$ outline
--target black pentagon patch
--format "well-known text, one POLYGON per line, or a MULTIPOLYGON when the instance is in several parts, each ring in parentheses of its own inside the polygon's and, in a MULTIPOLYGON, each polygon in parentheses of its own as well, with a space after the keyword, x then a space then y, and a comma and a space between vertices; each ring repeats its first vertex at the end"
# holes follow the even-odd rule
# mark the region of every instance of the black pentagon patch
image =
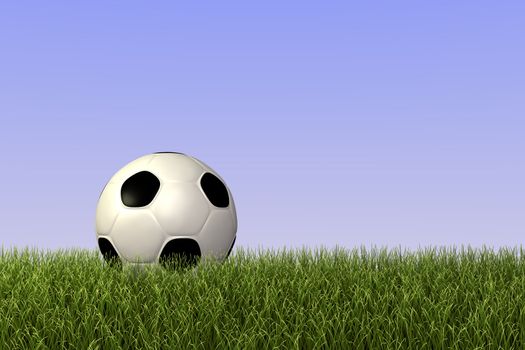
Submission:
POLYGON ((160 181, 155 175, 147 171, 142 171, 137 173, 126 180, 122 186, 121 191, 121 198, 123 204, 129 207, 142 207, 148 205, 154 198, 160 187, 160 181))
POLYGON ((99 237, 98 242, 99 248, 102 254, 104 259, 108 264, 109 266, 114 267, 121 267, 121 261, 115 249, 109 240, 103 237, 99 237))
POLYGON ((223 183, 219 178, 212 174, 207 172, 202 177, 200 183, 203 190, 205 194, 208 199, 213 205, 217 207, 224 208, 228 207, 229 203, 229 199, 228 192, 225 185, 223 183))
POLYGON ((179 154, 184 155, 184 153, 177 152, 163 151, 161 152, 156 152, 153 154, 167 154, 165 153, 171 154, 169 153, 174 154, 179 154))
POLYGON ((181 238, 177 239, 173 239, 166 244, 161 253, 159 259, 160 264, 167 269, 173 269, 180 268, 184 269, 196 266, 201 257, 201 251, 199 245, 195 240, 188 238, 181 238))

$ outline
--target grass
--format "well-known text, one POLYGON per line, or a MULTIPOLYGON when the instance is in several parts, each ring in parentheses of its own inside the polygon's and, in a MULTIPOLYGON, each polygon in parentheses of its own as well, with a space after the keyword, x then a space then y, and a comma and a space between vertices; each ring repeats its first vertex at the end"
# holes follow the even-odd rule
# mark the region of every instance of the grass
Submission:
POLYGON ((151 268, 138 273, 127 268, 111 268, 102 261, 97 251, 78 250, 51 252, 23 250, 2 251, 0 258, 0 349, 324 349, 525 349, 525 255, 521 249, 481 250, 461 247, 420 250, 416 252, 381 249, 327 250, 323 248, 312 250, 246 251, 241 248, 223 264, 204 262, 194 269, 175 269, 151 268))

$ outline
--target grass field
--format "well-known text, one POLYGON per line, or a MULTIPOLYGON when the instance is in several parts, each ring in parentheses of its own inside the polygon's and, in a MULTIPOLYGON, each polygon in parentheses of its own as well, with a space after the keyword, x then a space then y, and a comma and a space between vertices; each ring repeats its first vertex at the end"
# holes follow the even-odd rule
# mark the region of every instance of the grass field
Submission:
POLYGON ((70 251, 48 252, 32 250, 2 250, 0 261, 0 349, 9 349, 328 349, 525 349, 525 256, 520 249, 493 251, 488 249, 478 250, 463 247, 412 252, 381 249, 328 250, 321 248, 310 250, 246 251, 240 248, 222 265, 206 262, 191 270, 153 268, 137 273, 127 268, 111 268, 102 261, 97 251, 70 251))

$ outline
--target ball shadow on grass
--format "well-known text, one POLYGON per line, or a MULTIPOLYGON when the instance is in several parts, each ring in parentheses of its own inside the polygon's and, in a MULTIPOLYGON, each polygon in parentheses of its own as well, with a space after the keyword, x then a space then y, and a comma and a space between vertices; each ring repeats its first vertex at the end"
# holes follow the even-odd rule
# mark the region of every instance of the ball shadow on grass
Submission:
POLYGON ((117 256, 106 254, 103 255, 103 256, 106 263, 108 267, 109 267, 116 270, 122 270, 123 266, 121 259, 117 256))
POLYGON ((171 254, 159 257, 159 264, 164 268, 169 271, 185 272, 193 269, 199 264, 200 260, 200 256, 188 254, 179 253, 177 254, 171 254))

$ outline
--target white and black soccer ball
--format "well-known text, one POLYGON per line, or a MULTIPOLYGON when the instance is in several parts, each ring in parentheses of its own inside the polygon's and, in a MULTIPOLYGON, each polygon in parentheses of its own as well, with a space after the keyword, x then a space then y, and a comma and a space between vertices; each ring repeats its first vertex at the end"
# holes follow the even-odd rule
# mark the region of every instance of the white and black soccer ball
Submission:
POLYGON ((99 248, 106 261, 111 262, 115 261, 135 265, 160 263, 174 257, 188 259, 193 265, 202 258, 212 258, 218 261, 224 261, 229 255, 236 239, 237 219, 234 202, 230 191, 218 174, 208 166, 197 159, 181 153, 171 152, 160 152, 143 156, 127 164, 110 179, 100 195, 96 211, 96 234, 99 248))

